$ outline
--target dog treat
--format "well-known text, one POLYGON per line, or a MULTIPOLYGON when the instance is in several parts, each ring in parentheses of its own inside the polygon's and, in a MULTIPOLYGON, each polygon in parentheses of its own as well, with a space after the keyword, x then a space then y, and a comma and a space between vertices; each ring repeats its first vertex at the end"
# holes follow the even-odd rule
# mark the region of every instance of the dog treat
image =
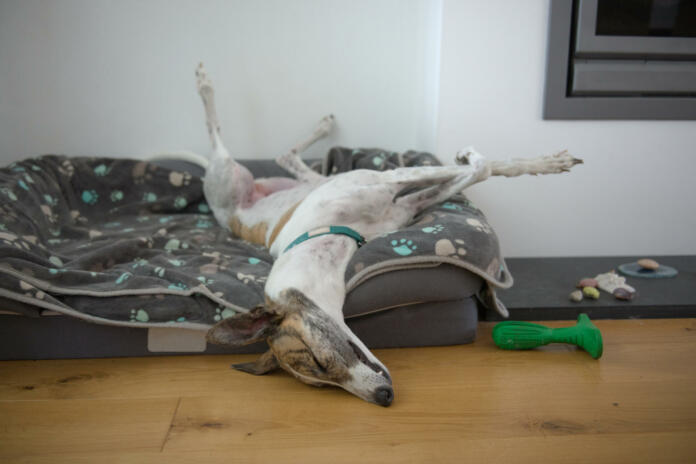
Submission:
POLYGON ((637 261, 637 263, 641 268, 654 271, 655 270, 657 270, 660 266, 660 264, 656 261, 652 259, 645 258, 637 261))
POLYGON ((603 352, 603 343, 600 330, 592 323, 585 313, 579 315, 577 324, 573 327, 553 329, 542 325, 527 322, 509 321, 501 322, 494 327, 492 335, 495 343, 499 348, 511 350, 528 350, 551 343, 565 343, 575 345, 585 350, 595 359, 599 359, 603 352))
POLYGON ((600 289, 614 295, 614 291, 618 288, 622 288, 631 293, 635 293, 635 289, 626 283, 626 279, 620 276, 613 271, 611 271, 606 273, 600 274, 595 277, 599 284, 600 289))
POLYGON ((577 288, 581 289, 587 287, 597 288, 598 287, 598 283, 596 279, 590 278, 584 278, 578 282, 577 288))
POLYGON ((598 290, 596 288, 592 287, 584 287, 582 290, 583 295, 586 297, 593 299, 599 299, 600 294, 598 290))
POLYGON ((575 302, 579 302, 583 300, 583 293, 581 290, 577 290, 570 293, 569 298, 570 300, 575 302))
POLYGON ((635 295, 635 292, 630 292, 624 288, 620 287, 617 287, 613 292, 613 294, 615 298, 620 300, 629 301, 633 299, 635 295))

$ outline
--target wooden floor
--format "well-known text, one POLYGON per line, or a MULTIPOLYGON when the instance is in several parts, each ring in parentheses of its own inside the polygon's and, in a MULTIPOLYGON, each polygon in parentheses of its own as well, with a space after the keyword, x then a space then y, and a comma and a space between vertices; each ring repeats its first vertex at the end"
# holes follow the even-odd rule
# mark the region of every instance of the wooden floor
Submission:
MULTIPOLYGON (((490 338, 491 324, 482 324, 477 342, 469 346, 383 350, 375 353, 392 371, 396 398, 390 409, 368 404, 338 389, 309 387, 282 373, 257 378, 228 369, 230 363, 252 359, 247 355, 85 360, 0 362, 0 462, 83 463, 213 463, 358 462, 439 463, 443 462, 514 463, 647 463, 696 462, 696 319, 597 321, 604 337, 604 357, 597 362, 584 352, 558 344, 526 353, 496 350, 490 338)), ((546 324, 561 327, 571 322, 546 324)))

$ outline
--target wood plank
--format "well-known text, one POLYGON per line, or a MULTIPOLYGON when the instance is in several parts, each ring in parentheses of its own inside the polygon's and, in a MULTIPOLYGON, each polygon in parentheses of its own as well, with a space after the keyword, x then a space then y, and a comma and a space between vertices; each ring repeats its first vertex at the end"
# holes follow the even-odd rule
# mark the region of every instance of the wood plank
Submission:
POLYGON ((230 394, 225 396, 182 399, 164 450, 202 450, 233 451, 245 446, 285 449, 305 447, 309 444, 329 444, 338 437, 349 437, 353 446, 362 446, 376 441, 398 443, 456 440, 461 437, 472 439, 601 434, 668 432, 686 432, 696 430, 696 382, 672 384, 631 382, 623 384, 559 385, 551 383, 524 388, 511 385, 464 387, 460 385, 406 388, 390 409, 380 409, 351 398, 335 388, 312 393, 299 391, 289 396, 275 396, 267 398, 261 403, 249 400, 250 396, 230 394))
POLYGON ((178 403, 178 398, 144 400, 135 398, 124 400, 0 401, 0 462, 5 462, 27 455, 57 455, 76 451, 89 452, 132 450, 160 450, 168 431, 178 403))
POLYGON ((454 463, 481 462, 493 464, 500 463, 517 463, 594 464, 598 463, 665 464, 682 464, 693 463, 695 448, 696 432, 673 433, 617 434, 572 436, 556 436, 521 438, 504 438, 470 439, 462 436, 455 440, 421 441, 399 443, 374 441, 357 446, 350 441, 350 437, 337 437, 332 444, 321 443, 289 449, 267 448, 248 445, 233 451, 197 451, 183 450, 158 452, 154 451, 132 451, 80 453, 76 451, 59 455, 28 455, 7 461, 16 464, 91 464, 97 462, 101 464, 121 463, 136 464, 187 464, 191 463, 222 464, 236 463, 263 464, 278 462, 310 464, 341 463, 389 464, 454 463))

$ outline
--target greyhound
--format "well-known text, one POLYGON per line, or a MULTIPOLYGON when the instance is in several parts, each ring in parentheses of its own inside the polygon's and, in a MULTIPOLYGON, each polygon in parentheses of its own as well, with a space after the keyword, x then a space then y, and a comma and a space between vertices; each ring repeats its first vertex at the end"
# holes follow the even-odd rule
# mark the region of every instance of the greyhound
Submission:
POLYGON ((280 367, 305 383, 316 386, 332 385, 340 387, 369 402, 388 407, 394 399, 391 377, 388 370, 351 331, 345 323, 342 310, 345 297, 345 271, 352 256, 363 243, 379 235, 405 226, 421 211, 431 205, 442 202, 471 185, 496 175, 509 176, 566 172, 579 161, 565 152, 535 159, 489 162, 471 147, 457 153, 457 166, 399 168, 387 171, 356 170, 329 177, 321 175, 311 169, 301 160, 299 153, 329 132, 334 122, 333 116, 325 117, 311 136, 275 161, 295 177, 255 179, 247 169, 232 158, 221 140, 212 84, 202 64, 196 70, 198 91, 202 99, 213 149, 208 161, 204 178, 204 193, 216 220, 238 237, 267 247, 275 260, 265 286, 265 305, 220 321, 208 331, 207 340, 214 343, 240 346, 262 340, 267 342, 269 350, 254 362, 232 365, 236 369, 258 375, 265 374, 280 367))

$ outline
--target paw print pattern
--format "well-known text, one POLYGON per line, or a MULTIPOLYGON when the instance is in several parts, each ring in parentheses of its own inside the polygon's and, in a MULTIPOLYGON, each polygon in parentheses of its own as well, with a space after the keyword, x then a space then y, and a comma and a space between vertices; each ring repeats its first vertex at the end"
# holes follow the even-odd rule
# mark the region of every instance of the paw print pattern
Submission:
POLYGON ((143 201, 151 203, 156 201, 157 200, 157 196, 155 193, 151 192, 147 192, 143 194, 143 201))
POLYGON ((0 193, 4 194, 6 196, 11 200, 13 201, 17 201, 18 197, 16 195, 10 188, 4 187, 0 189, 0 193))
POLYGON ((133 322, 148 322, 150 318, 149 319, 149 315, 145 310, 141 309, 132 309, 130 313, 130 321, 133 322))
POLYGON ((132 174, 133 180, 135 184, 142 184, 148 181, 152 180, 152 176, 151 172, 157 169, 155 166, 144 162, 139 163, 135 164, 132 170, 132 174))
POLYGON ((178 239, 174 238, 171 238, 164 246, 165 250, 169 251, 169 252, 178 250, 183 249, 188 249, 189 247, 188 243, 184 242, 182 242, 178 239))
POLYGON ((233 310, 228 308, 217 307, 219 308, 216 308, 216 313, 214 316, 214 320, 219 321, 233 316, 237 313, 233 310))
POLYGON ((96 191, 92 190, 86 190, 82 192, 81 198, 84 203, 89 205, 93 205, 97 203, 99 197, 96 191))
POLYGON ((102 177, 108 175, 111 170, 111 168, 106 166, 105 164, 101 164, 94 168, 94 171, 95 175, 102 177))
POLYGON ((182 172, 172 171, 169 175, 169 183, 176 187, 187 186, 191 183, 191 177, 190 173, 186 172, 182 172))
POLYGON ((111 192, 110 196, 110 200, 115 203, 116 202, 123 200, 124 196, 123 192, 120 190, 115 190, 111 192))
POLYGON ((380 153, 380 154, 372 158, 372 162, 375 167, 379 169, 384 169, 385 160, 386 158, 386 154, 384 153, 380 153))
POLYGON ((396 239, 391 241, 391 245, 394 252, 399 255, 403 256, 407 256, 413 253, 417 248, 417 246, 413 244, 412 240, 403 239, 397 240, 396 239))
POLYGON ((467 224, 468 224, 480 232, 482 232, 488 234, 492 233, 492 228, 488 225, 489 224, 483 223, 477 219, 471 218, 466 219, 467 224))
POLYGON ((60 173, 64 176, 68 178, 72 177, 75 171, 75 169, 73 165, 69 160, 66 160, 61 163, 61 165, 58 169, 60 173))
POLYGON ((25 292, 24 295, 29 297, 38 299, 43 300, 46 295, 43 291, 24 281, 20 280, 19 283, 21 290, 25 292))
POLYGON ((52 207, 56 206, 58 205, 58 201, 52 196, 48 194, 44 194, 43 197, 46 204, 52 207))
POLYGON ((72 220, 76 223, 83 224, 85 224, 89 221, 83 216, 82 216, 79 210, 71 210, 70 212, 70 216, 72 220))
POLYGON ((46 217, 48 221, 55 224, 58 220, 59 219, 57 215, 53 213, 53 212, 52 208, 48 205, 43 204, 45 205, 40 205, 40 208, 46 217))
POLYGON ((435 244, 435 252, 438 256, 453 257, 461 257, 466 255, 468 250, 464 247, 465 243, 463 240, 457 239, 453 242, 448 239, 440 239, 435 244))
POLYGON ((177 196, 174 201, 174 207, 177 209, 181 209, 185 208, 188 204, 188 202, 186 198, 182 196, 177 196))
POLYGON ((434 234, 438 234, 444 230, 444 226, 440 224, 436 224, 436 225, 425 227, 421 229, 424 233, 434 234))
POLYGON ((121 284, 127 280, 132 276, 132 274, 128 272, 122 274, 117 278, 116 283, 117 284, 121 284))
POLYGON ((459 205, 450 202, 446 202, 441 205, 441 208, 456 211, 463 211, 463 208, 459 205))
POLYGON ((237 279, 241 281, 245 284, 249 284, 250 282, 257 283, 262 283, 266 281, 266 277, 255 277, 254 275, 241 273, 242 272, 237 272, 237 279))
POLYGON ((184 291, 188 290, 188 286, 180 282, 175 284, 170 284, 167 289, 174 290, 184 291))
POLYGON ((196 225, 197 228, 206 229, 210 228, 213 226, 213 222, 207 219, 199 219, 196 225))

